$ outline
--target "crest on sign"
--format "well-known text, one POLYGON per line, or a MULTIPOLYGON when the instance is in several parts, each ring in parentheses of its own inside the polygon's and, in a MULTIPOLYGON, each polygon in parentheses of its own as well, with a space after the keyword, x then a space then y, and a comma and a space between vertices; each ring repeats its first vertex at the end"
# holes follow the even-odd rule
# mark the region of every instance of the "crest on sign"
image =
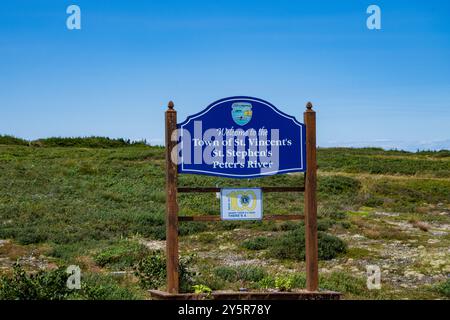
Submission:
POLYGON ((252 106, 250 103, 246 102, 237 102, 232 104, 232 117, 235 123, 241 126, 245 125, 250 122, 250 121, 252 117, 252 106))

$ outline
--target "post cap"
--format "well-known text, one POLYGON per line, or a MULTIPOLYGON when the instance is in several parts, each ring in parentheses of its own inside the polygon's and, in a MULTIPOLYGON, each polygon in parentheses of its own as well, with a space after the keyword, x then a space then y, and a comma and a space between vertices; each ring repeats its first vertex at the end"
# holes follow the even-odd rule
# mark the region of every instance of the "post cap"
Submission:
POLYGON ((307 102, 306 107, 309 111, 310 110, 314 107, 313 106, 311 102, 307 102))
POLYGON ((173 101, 169 101, 168 103, 168 107, 170 110, 174 109, 174 105, 173 101))

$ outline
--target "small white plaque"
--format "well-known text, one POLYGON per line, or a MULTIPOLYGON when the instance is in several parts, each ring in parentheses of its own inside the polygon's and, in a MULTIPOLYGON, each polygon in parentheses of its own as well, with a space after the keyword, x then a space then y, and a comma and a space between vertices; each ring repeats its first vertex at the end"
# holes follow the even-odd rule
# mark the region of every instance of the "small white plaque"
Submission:
POLYGON ((221 207, 221 220, 261 220, 263 215, 262 200, 262 192, 260 188, 223 188, 220 193, 221 207))

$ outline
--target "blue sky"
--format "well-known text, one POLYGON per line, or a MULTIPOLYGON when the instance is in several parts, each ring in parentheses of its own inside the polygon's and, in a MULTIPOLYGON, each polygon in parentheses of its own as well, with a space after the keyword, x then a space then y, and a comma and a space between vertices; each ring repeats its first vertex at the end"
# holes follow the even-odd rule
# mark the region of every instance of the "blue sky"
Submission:
POLYGON ((10 134, 29 139, 52 136, 78 136, 95 135, 144 139, 161 144, 163 136, 163 113, 169 100, 174 100, 180 122, 220 98, 238 95, 254 96, 270 101, 282 110, 301 119, 305 103, 311 99, 318 113, 318 144, 322 146, 341 145, 376 145, 411 148, 424 144, 450 140, 450 3, 446 1, 361 1, 357 0, 281 1, 172 1, 42 0, 38 1, 4 0, 0 8, 0 134, 10 134), (382 13, 382 30, 368 30, 366 26, 366 8, 371 4, 379 5, 382 13), (66 9, 71 3, 81 7, 82 29, 70 31, 66 27, 66 9))

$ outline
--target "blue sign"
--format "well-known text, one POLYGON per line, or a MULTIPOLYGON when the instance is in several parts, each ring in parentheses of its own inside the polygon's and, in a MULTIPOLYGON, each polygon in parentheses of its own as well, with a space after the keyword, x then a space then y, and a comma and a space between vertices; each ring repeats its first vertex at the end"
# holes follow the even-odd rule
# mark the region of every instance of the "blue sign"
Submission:
POLYGON ((178 125, 178 173, 201 174, 237 178, 252 178, 291 172, 302 172, 306 170, 305 147, 305 125, 299 122, 292 116, 287 115, 268 102, 261 99, 249 97, 231 97, 216 101, 200 112, 190 116, 183 122, 178 125))

